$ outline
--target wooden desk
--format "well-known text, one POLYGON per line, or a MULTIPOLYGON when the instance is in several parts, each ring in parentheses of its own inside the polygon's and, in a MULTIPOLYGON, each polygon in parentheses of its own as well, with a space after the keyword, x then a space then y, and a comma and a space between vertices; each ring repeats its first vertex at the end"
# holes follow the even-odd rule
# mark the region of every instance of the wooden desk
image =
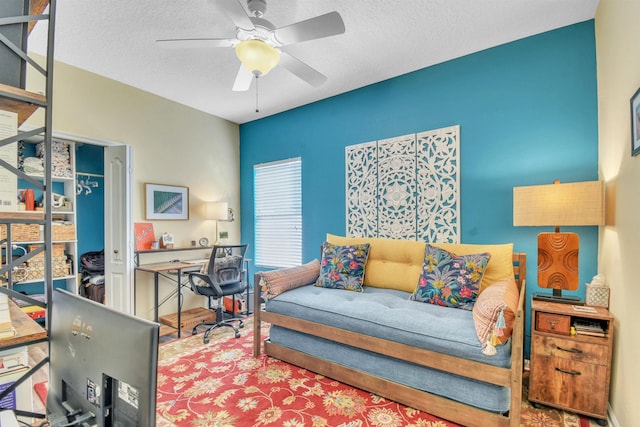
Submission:
POLYGON ((204 263, 169 262, 160 262, 162 263, 144 264, 135 268, 134 279, 134 314, 135 310, 136 279, 138 271, 154 273, 154 321, 158 323, 159 293, 159 275, 162 273, 167 273, 171 271, 176 271, 177 297, 178 301, 177 314, 177 325, 178 323, 177 333, 179 338, 181 335, 181 318, 182 296, 181 288, 182 286, 182 273, 184 270, 195 271, 199 271, 204 263))
MULTIPOLYGON (((190 246, 186 247, 164 248, 154 249, 150 249, 136 250, 134 253, 134 262, 136 266, 140 266, 140 255, 147 254, 153 254, 183 251, 205 250, 209 250, 209 254, 213 246, 209 246, 205 247, 201 246, 190 246)), ((207 254, 207 258, 209 257, 207 254)))

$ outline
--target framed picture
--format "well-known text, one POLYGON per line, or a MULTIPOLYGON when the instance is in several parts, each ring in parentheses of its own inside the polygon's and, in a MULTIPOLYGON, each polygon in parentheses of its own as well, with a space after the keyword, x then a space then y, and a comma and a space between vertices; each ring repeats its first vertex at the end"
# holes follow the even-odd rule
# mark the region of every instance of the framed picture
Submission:
POLYGON ((145 196, 146 220, 189 220, 189 206, 188 187, 174 186, 145 183, 145 196))
POLYGON ((631 132, 632 142, 631 140, 632 156, 640 155, 640 87, 632 97, 630 101, 631 107, 631 132))

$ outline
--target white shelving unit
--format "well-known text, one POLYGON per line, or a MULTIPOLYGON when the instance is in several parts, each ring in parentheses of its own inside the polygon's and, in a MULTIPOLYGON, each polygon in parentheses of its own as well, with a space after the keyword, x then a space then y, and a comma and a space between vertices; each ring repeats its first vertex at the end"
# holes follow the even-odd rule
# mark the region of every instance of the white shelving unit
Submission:
MULTIPOLYGON (((52 276, 55 287, 62 287, 74 293, 78 292, 77 276, 78 270, 78 257, 76 223, 76 191, 75 142, 53 138, 53 153, 57 147, 63 147, 68 156, 64 169, 60 167, 60 173, 53 167, 51 182, 51 187, 54 194, 52 198, 52 276), (60 281, 66 282, 61 286, 60 281)), ((25 285, 42 283, 42 290, 26 293, 44 293, 44 257, 41 255, 31 258, 21 265, 13 269, 12 283, 14 290, 21 291, 25 289, 25 285)), ((13 235, 12 245, 18 246, 13 252, 26 253, 45 244, 41 227, 36 237, 34 231, 21 235, 13 235), (27 240, 21 237, 29 237, 27 240)), ((25 148, 24 152, 31 154, 36 153, 36 146, 39 142, 23 141, 21 143, 25 148)), ((29 177, 43 183, 45 182, 44 176, 27 172, 29 177)), ((28 183, 25 188, 34 188, 28 183)), ((33 285, 27 288, 33 290, 33 285)), ((27 227, 33 228, 34 224, 27 227)))

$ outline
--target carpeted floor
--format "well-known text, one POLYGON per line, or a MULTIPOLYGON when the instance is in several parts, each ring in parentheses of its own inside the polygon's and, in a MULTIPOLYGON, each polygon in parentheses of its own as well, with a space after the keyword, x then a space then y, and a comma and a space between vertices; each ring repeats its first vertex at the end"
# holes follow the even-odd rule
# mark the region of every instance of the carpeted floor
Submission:
MULTIPOLYGON (((458 425, 345 385, 314 373, 263 355, 256 359, 252 357, 252 323, 248 321, 240 339, 234 339, 230 329, 217 329, 206 346, 202 342, 202 334, 161 344, 158 372, 157 426, 228 427, 260 426, 309 427, 337 426, 344 427, 410 427, 452 427, 458 425)), ((577 415, 553 409, 535 409, 526 400, 526 384, 525 380, 521 425, 527 427, 588 427, 597 424, 577 415)))

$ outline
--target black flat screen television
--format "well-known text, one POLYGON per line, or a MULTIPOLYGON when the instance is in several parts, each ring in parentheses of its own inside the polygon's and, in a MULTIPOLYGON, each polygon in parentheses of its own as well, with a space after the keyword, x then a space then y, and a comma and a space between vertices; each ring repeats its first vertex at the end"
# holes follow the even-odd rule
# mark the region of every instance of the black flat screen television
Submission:
POLYGON ((49 349, 49 388, 47 398, 47 417, 51 426, 91 425, 100 427, 119 426, 155 426, 157 366, 159 337, 159 324, 116 311, 96 302, 57 288, 52 295, 49 349))

